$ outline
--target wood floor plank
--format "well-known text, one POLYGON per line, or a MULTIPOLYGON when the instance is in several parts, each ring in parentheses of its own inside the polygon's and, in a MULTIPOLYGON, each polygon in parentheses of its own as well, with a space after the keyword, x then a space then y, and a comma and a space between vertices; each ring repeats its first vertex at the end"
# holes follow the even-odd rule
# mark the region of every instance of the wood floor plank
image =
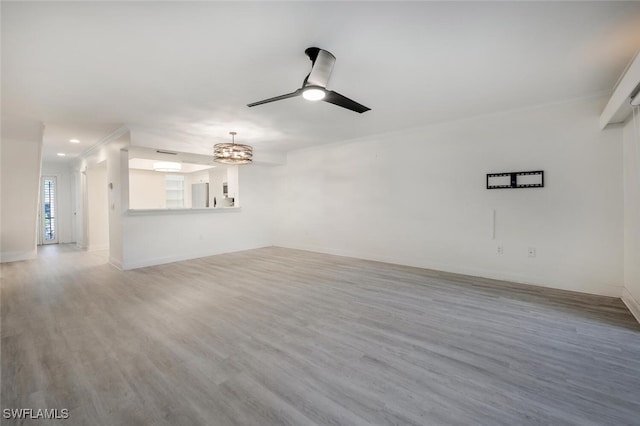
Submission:
POLYGON ((123 272, 106 264, 106 253, 81 251, 69 245, 42 247, 36 260, 3 264, 0 290, 2 378, 0 402, 2 408, 69 409, 70 417, 67 421, 3 420, 3 424, 152 425, 540 425, 640 425, 640 327, 620 300, 441 272, 275 247, 221 255, 123 272))

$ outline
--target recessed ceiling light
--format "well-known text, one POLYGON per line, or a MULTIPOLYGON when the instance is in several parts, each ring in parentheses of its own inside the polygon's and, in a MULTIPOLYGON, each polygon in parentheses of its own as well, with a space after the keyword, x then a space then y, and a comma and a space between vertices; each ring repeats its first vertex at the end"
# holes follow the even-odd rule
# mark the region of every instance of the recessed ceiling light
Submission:
POLYGON ((57 156, 63 157, 67 155, 64 153, 57 153, 57 156))
POLYGON ((69 142, 77 144, 81 142, 80 141, 79 139, 70 139, 69 142))

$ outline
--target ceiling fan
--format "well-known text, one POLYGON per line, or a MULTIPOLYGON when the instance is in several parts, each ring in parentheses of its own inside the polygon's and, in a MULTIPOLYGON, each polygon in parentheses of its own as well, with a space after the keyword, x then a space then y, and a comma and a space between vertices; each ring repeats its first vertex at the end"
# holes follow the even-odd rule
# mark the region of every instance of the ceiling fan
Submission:
POLYGON ((302 95, 306 99, 312 101, 321 100, 359 113, 363 113, 371 109, 334 91, 325 89, 329 79, 336 59, 334 55, 327 51, 316 47, 310 47, 305 50, 305 54, 309 57, 312 62, 312 68, 310 72, 304 80, 302 87, 291 93, 286 94, 248 104, 247 106, 251 107, 302 95))

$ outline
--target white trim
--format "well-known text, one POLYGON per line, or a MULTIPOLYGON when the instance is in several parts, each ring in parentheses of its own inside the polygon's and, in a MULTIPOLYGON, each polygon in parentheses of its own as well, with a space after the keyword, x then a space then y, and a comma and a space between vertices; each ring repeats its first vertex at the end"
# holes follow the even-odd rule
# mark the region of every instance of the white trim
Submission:
POLYGON ((97 251, 104 251, 109 250, 109 245, 101 245, 95 246, 91 245, 87 247, 86 250, 90 252, 97 251))
POLYGON ((638 322, 640 323, 640 302, 638 302, 628 290, 626 287, 623 287, 622 292, 622 300, 628 308, 638 322))
POLYGON ((409 135, 419 133, 424 130, 429 130, 435 126, 446 126, 456 124, 462 126, 467 123, 490 118, 504 119, 500 116, 519 113, 526 113, 539 110, 545 108, 549 108, 575 104, 593 100, 606 98, 611 92, 606 90, 592 93, 588 95, 570 99, 514 108, 458 118, 441 120, 406 128, 384 132, 373 135, 362 136, 318 145, 307 146, 287 151, 287 160, 289 154, 297 153, 321 151, 331 147, 341 146, 353 143, 368 143, 372 136, 379 138, 395 136, 399 138, 409 135))
POLYGON ((241 206, 235 206, 237 207, 193 208, 158 209, 130 209, 125 212, 127 216, 161 215, 184 214, 207 213, 228 213, 241 212, 241 206))
POLYGON ((192 253, 181 255, 175 255, 157 258, 146 259, 130 262, 123 261, 120 265, 121 270, 128 270, 176 262, 212 256, 262 248, 268 247, 272 247, 272 245, 269 244, 265 245, 260 245, 253 247, 246 247, 229 250, 214 250, 192 253))
POLYGON ((18 261, 35 259, 37 256, 37 250, 36 249, 27 251, 3 252, 0 253, 0 263, 13 262, 18 261))
POLYGON ((129 131, 129 128, 126 126, 121 126, 97 142, 93 145, 86 149, 80 154, 78 158, 81 159, 86 158, 95 153, 103 146, 120 137, 129 131))
POLYGON ((640 54, 639 52, 630 63, 619 80, 612 94, 599 119, 600 128, 603 129, 610 123, 619 123, 624 122, 631 113, 632 109, 629 101, 631 96, 638 87, 640 82, 640 54))
POLYGON ((533 277, 517 274, 471 267, 467 267, 422 259, 409 260, 405 258, 399 259, 392 256, 370 253, 354 252, 304 245, 279 243, 273 246, 309 251, 334 255, 401 265, 472 276, 477 277, 537 286, 588 294, 592 294, 620 298, 622 291, 621 285, 603 283, 591 286, 587 289, 583 288, 577 288, 560 280, 549 281, 543 278, 539 280, 533 277))
POLYGON ((122 266, 122 262, 112 257, 109 257, 109 264, 120 270, 123 270, 122 266))

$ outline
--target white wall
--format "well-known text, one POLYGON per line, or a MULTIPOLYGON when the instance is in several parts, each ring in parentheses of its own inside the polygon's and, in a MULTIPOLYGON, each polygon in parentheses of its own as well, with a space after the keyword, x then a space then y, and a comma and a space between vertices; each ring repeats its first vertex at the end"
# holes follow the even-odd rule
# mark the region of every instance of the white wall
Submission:
POLYGON ((41 176, 56 176, 56 186, 57 210, 56 214, 58 238, 58 243, 72 243, 76 242, 75 235, 75 189, 74 187, 75 183, 72 169, 67 163, 55 163, 43 162, 41 176))
POLYGON ((210 169, 199 171, 188 174, 190 181, 191 184, 198 183, 208 183, 209 181, 209 170, 212 170, 210 169))
POLYGON ((140 214, 132 213, 123 213, 123 269, 127 269, 223 253, 262 247, 272 245, 273 238, 274 184, 274 168, 255 165, 239 167, 239 183, 241 187, 243 203, 240 209, 169 210, 161 212, 140 214))
MULTIPOLYGON (((210 205, 213 206, 215 197, 216 207, 229 207, 232 198, 235 206, 241 206, 240 197, 240 191, 238 178, 239 174, 239 166, 228 166, 224 167, 218 167, 214 168, 209 171, 209 189, 210 205), (225 198, 223 191, 223 184, 227 182, 227 188, 228 194, 225 198)), ((257 167, 257 165, 252 165, 248 167, 257 167)))
POLYGON ((109 228, 108 205, 107 180, 107 162, 103 162, 86 169, 88 205, 87 217, 88 225, 88 250, 104 250, 108 248, 109 242, 109 228))
POLYGON ((166 209, 166 191, 165 174, 152 171, 129 169, 129 180, 130 196, 129 200, 131 209, 166 209))
POLYGON ((79 248, 86 249, 87 245, 86 236, 88 232, 87 229, 87 225, 86 214, 87 206, 85 206, 86 182, 86 172, 81 172, 77 166, 73 166, 72 169, 73 177, 74 205, 75 217, 74 232, 76 244, 79 248))
POLYGON ((598 118, 606 99, 591 99, 473 118, 299 151, 291 152, 279 178, 276 245, 344 255, 579 291, 620 297, 623 283, 623 216, 621 128, 599 131, 598 118), (536 170, 545 171, 545 188, 486 190, 485 173, 536 170), (495 212, 495 239, 491 239, 490 215, 495 212), (528 247, 536 247, 536 258, 528 257, 528 247), (504 254, 496 255, 498 243, 504 246, 504 254))
POLYGON ((123 231, 122 220, 123 212, 129 208, 129 182, 128 175, 129 171, 128 150, 130 142, 130 136, 128 132, 104 148, 107 161, 107 193, 109 233, 109 263, 119 268, 122 268, 123 254, 123 231))
POLYGON ((636 121, 632 118, 625 123, 623 131, 624 167, 624 281, 623 300, 640 322, 640 108, 636 108, 636 121))
POLYGON ((220 207, 224 205, 223 200, 223 183, 228 181, 226 168, 217 167, 209 170, 210 177, 209 178, 209 193, 210 205, 214 207, 214 199, 215 201, 216 207, 220 207))
POLYGON ((235 206, 241 206, 240 197, 239 185, 238 166, 233 167, 227 167, 226 171, 227 173, 227 185, 228 197, 232 198, 235 206))
POLYGON ((36 238, 38 203, 38 197, 40 185, 40 173, 42 153, 42 125, 38 123, 14 123, 3 120, 2 125, 0 172, 0 262, 7 262, 27 259, 36 257, 36 238))

